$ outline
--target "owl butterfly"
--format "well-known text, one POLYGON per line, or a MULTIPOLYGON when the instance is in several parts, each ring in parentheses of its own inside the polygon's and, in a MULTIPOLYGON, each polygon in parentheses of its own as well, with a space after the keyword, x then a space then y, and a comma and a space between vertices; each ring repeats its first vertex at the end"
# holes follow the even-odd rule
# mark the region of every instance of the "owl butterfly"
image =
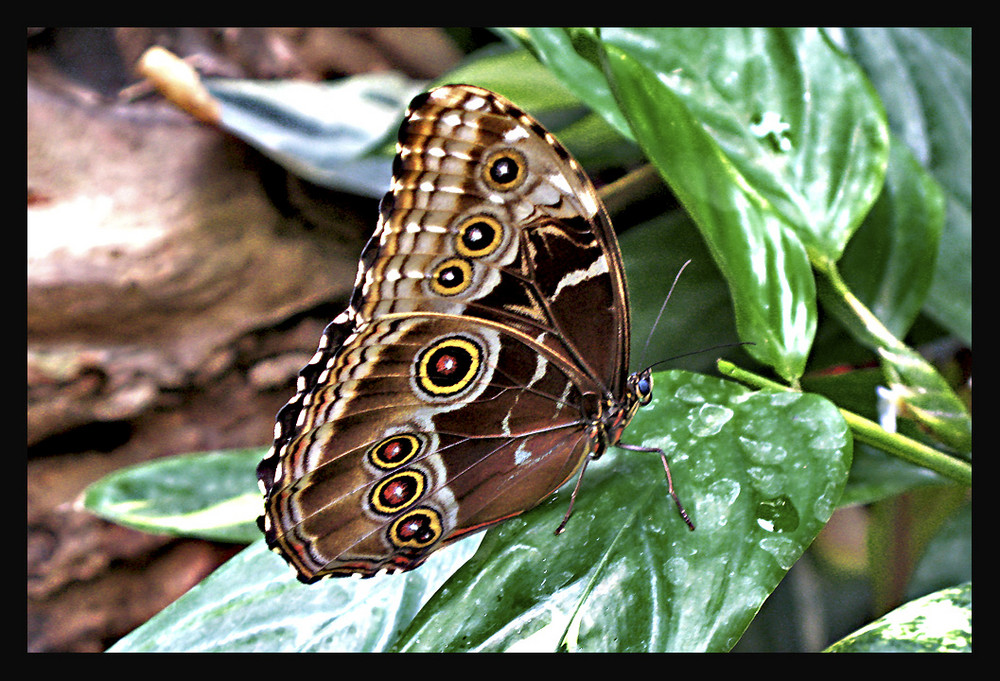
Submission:
POLYGON ((630 332, 628 296, 619 247, 605 210, 586 174, 561 144, 536 121, 503 97, 478 87, 451 84, 418 96, 411 104, 399 133, 391 190, 382 201, 377 229, 363 252, 350 305, 325 329, 317 353, 300 372, 297 393, 277 415, 274 447, 257 467, 266 507, 259 523, 269 546, 280 553, 307 584, 327 575, 363 575, 417 568, 434 550, 534 507, 619 439, 636 410, 652 398, 650 370, 628 375, 630 332))

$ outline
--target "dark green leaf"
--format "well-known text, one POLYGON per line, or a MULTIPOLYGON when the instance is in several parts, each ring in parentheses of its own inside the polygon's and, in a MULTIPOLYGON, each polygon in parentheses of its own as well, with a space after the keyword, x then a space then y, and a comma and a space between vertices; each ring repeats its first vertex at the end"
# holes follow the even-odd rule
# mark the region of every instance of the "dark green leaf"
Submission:
POLYGON ((858 297, 896 338, 904 338, 923 305, 934 275, 945 209, 944 197, 936 183, 921 167, 902 144, 893 145, 887 180, 882 194, 860 230, 854 235, 839 265, 843 276, 858 297))
POLYGON ((659 361, 666 361, 665 367, 702 371, 710 371, 719 357, 746 357, 743 350, 735 347, 709 351, 705 349, 737 341, 732 306, 725 281, 716 267, 692 221, 683 211, 675 211, 628 230, 619 239, 627 274, 632 308, 632 370, 638 370, 659 361), (653 326, 677 273, 688 259, 691 263, 684 269, 655 331, 653 326), (676 360, 671 358, 693 352, 698 354, 676 360))
POLYGON ((931 317, 971 345, 971 178, 972 174, 971 89, 971 28, 862 28, 843 30, 844 41, 848 49, 863 66, 885 104, 891 128, 944 189, 947 200, 947 215, 933 282, 925 308, 931 317))

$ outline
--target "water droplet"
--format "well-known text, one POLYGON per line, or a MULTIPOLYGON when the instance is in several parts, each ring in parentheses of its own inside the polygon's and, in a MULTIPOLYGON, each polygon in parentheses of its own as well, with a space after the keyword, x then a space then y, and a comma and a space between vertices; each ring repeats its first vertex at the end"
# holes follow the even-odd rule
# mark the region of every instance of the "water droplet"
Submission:
POLYGON ((791 532, 797 529, 800 521, 798 511, 787 496, 780 496, 762 501, 757 505, 756 512, 757 523, 762 528, 770 532, 791 532))
POLYGON ((773 556, 781 568, 789 570, 800 555, 799 547, 796 542, 786 537, 769 535, 762 538, 758 543, 759 546, 773 556))
POLYGON ((699 523, 708 526, 722 527, 727 524, 730 509, 740 494, 741 488, 740 483, 726 478, 714 481, 709 487, 706 496, 698 503, 698 513, 699 523))
POLYGON ((783 461, 787 456, 787 451, 781 446, 769 441, 756 439, 740 436, 739 441, 741 448, 753 462, 760 464, 777 464, 783 461))
POLYGON ((754 484, 754 486, 760 494, 770 497, 775 496, 784 488, 786 480, 784 473, 779 467, 773 466, 751 466, 747 468, 747 472, 754 484))
POLYGON ((691 404, 700 404, 705 402, 705 400, 701 393, 693 385, 686 384, 679 386, 675 393, 675 397, 679 400, 691 404))
POLYGON ((839 499, 840 493, 837 483, 829 482, 823 492, 815 501, 813 507, 814 513, 817 519, 823 522, 827 521, 831 516, 836 507, 836 503, 839 499))
POLYGON ((768 596, 768 591, 754 581, 750 576, 744 575, 736 580, 735 585, 735 593, 739 594, 743 602, 747 608, 758 609, 768 596))
POLYGON ((733 410, 720 405, 708 404, 703 404, 698 410, 690 415, 689 429, 692 434, 699 437, 705 437, 717 434, 727 422, 731 420, 734 414, 733 410))
POLYGON ((673 557, 668 560, 665 565, 665 574, 669 582, 676 586, 684 584, 687 578, 689 567, 688 561, 681 557, 673 557))

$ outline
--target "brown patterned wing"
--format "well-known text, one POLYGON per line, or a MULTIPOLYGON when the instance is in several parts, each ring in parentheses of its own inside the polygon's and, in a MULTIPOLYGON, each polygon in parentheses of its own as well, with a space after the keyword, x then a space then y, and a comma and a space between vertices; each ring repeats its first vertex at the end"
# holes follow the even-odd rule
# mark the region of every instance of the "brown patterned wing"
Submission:
POLYGON ((364 251, 351 304, 326 330, 318 352, 301 373, 296 395, 279 413, 274 447, 257 469, 266 500, 260 523, 270 546, 282 554, 307 583, 324 576, 413 569, 444 544, 528 510, 563 484, 592 452, 605 444, 598 433, 601 405, 617 401, 623 393, 628 343, 628 305, 619 252, 609 222, 591 184, 568 153, 538 123, 498 95, 470 86, 445 86, 415 99, 401 129, 392 189, 382 203, 378 228, 364 251))
POLYGON ((481 317, 507 324, 537 338, 583 371, 594 385, 621 394, 628 363, 629 307, 619 249, 607 215, 588 177, 564 147, 534 119, 501 96, 473 86, 445 86, 414 99, 400 132, 392 192, 384 198, 378 230, 364 253, 353 307, 361 321, 391 312, 430 311, 481 317))

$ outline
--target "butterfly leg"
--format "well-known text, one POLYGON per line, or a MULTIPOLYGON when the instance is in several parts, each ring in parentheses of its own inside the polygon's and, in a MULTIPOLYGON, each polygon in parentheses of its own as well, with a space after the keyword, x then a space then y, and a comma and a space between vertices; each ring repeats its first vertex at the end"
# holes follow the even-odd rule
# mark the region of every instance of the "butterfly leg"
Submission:
POLYGON ((572 513, 575 499, 580 488, 584 473, 588 464, 592 457, 590 456, 585 457, 576 483, 570 497, 569 506, 562 521, 555 531, 556 536, 557 535, 561 534, 564 530, 567 523, 572 513))
POLYGON ((647 447, 618 443, 614 446, 630 451, 647 452, 651 453, 654 452, 659 454, 664 468, 668 484, 668 492, 673 499, 680 515, 691 531, 695 531, 695 527, 674 489, 670 471, 666 456, 662 449, 654 447, 647 447))

